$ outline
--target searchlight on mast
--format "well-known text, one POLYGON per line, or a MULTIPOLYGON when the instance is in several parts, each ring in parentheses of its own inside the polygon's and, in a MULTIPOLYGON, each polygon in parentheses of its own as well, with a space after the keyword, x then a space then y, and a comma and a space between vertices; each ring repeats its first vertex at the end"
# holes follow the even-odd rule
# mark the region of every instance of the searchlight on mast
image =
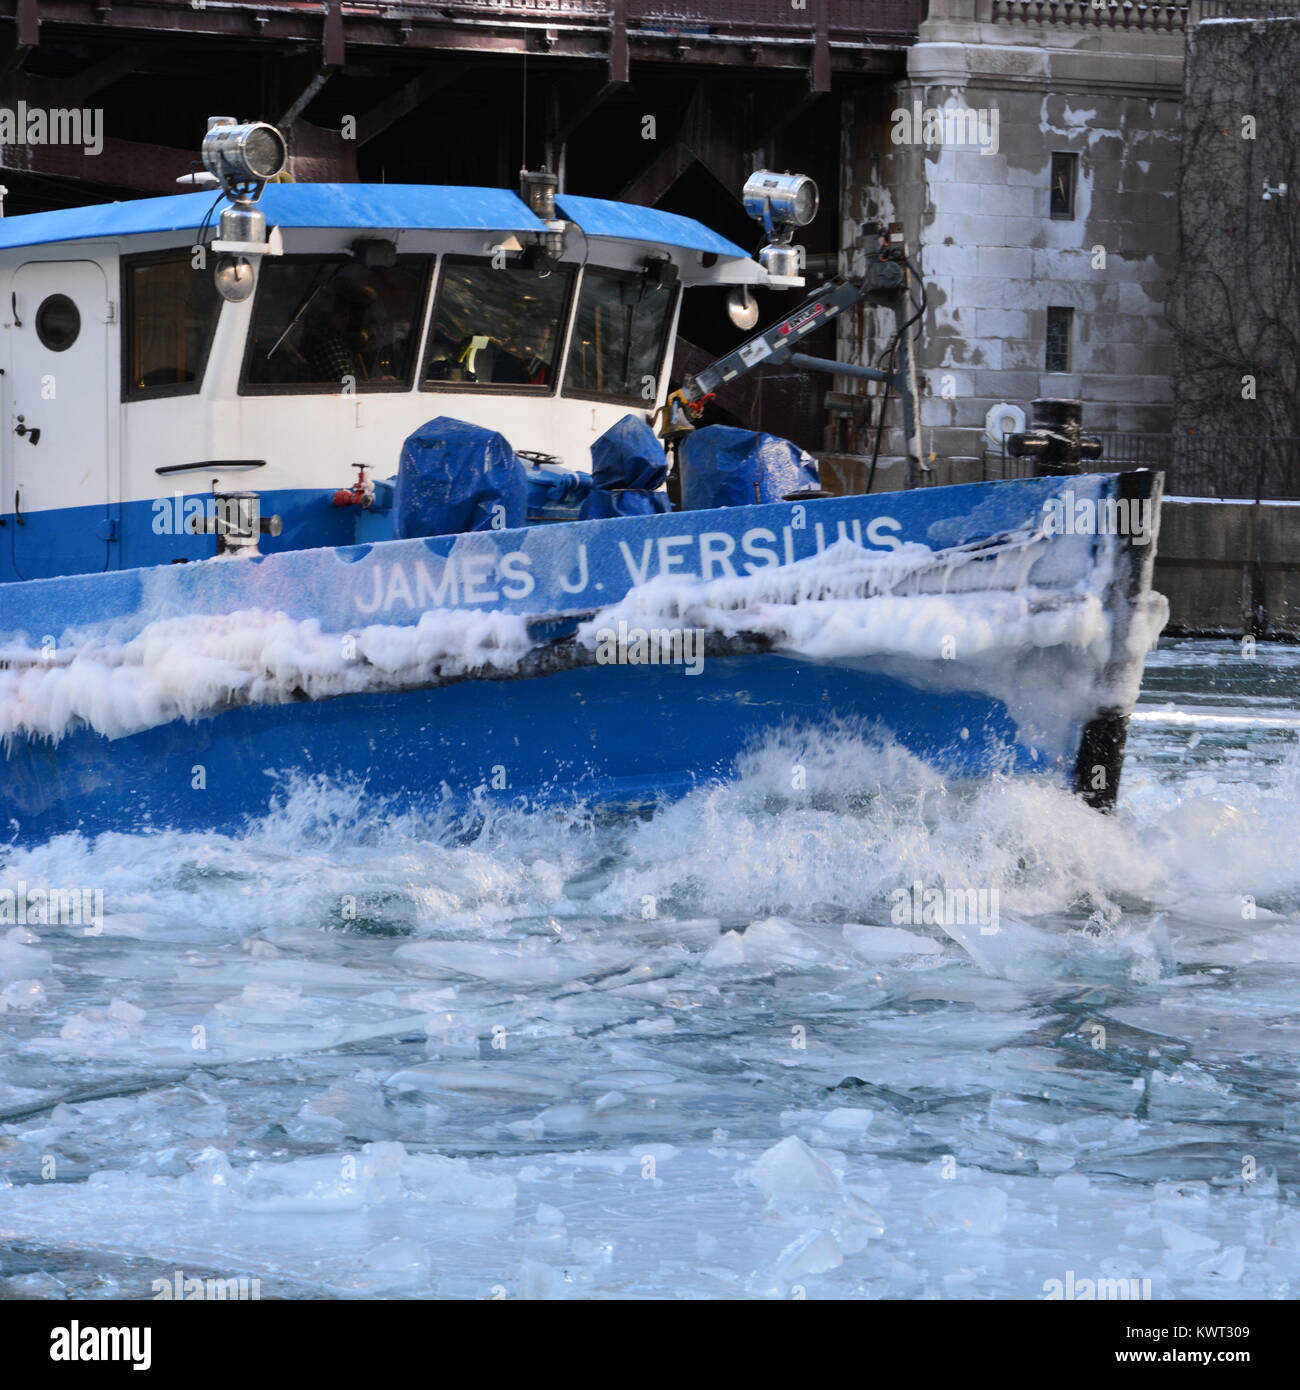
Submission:
MULTIPOLYGON (((287 143, 277 128, 265 122, 240 123, 234 117, 210 117, 200 152, 206 171, 217 180, 232 204, 221 212, 218 243, 259 245, 266 242, 266 216, 254 206, 267 183, 283 172, 287 159, 287 143)), ((255 274, 252 262, 245 256, 222 254, 214 266, 214 283, 222 297, 235 303, 246 299, 254 292, 255 274)))

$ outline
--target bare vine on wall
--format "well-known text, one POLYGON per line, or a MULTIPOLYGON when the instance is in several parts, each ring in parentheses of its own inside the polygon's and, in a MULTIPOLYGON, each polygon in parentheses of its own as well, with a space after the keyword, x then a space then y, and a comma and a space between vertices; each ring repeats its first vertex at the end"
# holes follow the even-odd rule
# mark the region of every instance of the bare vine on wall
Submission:
MULTIPOLYGON (((1240 24, 1197 28, 1189 45, 1183 118, 1179 221, 1179 268, 1168 307, 1175 341, 1175 415, 1179 450, 1196 457, 1211 445, 1227 484, 1248 482, 1262 464, 1294 472, 1295 449, 1284 441, 1300 439, 1300 188, 1296 188, 1300 147, 1300 24, 1240 24), (1286 183, 1288 192, 1264 197, 1266 184, 1274 190, 1286 183)), ((1286 490, 1281 477, 1265 491, 1286 490)))

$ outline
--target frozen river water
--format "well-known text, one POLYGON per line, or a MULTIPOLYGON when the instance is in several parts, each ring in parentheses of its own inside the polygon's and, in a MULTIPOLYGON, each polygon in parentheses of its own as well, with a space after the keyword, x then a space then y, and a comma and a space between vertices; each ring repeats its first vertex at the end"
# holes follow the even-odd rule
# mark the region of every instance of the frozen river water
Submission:
POLYGON ((305 788, 248 836, 73 836, 0 857, 0 885, 103 891, 103 934, 68 926, 0 926, 0 1297, 151 1297, 155 1279, 257 1277, 261 1296, 666 1297, 1037 1297, 1068 1279, 1149 1280, 1150 1297, 1297 1297, 1300 1277, 1300 649, 1169 641, 1150 657, 1117 816, 1101 818, 1064 793, 1018 781, 947 790, 894 753, 843 737, 765 749, 736 786, 699 793, 644 820, 513 813, 434 825, 357 818, 347 794, 305 788), (960 890, 995 931, 944 920, 906 921, 915 886, 960 890))

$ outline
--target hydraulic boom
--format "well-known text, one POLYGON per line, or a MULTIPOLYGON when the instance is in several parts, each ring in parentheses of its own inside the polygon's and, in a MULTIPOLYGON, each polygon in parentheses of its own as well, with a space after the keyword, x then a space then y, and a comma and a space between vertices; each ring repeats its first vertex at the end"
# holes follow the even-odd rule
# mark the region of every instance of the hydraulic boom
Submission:
POLYGON ((865 273, 859 278, 839 276, 826 283, 784 319, 752 337, 693 376, 687 376, 680 390, 670 396, 664 408, 661 435, 670 440, 692 429, 682 415, 698 417, 706 400, 719 388, 766 362, 776 365, 789 362, 800 369, 881 382, 901 397, 908 451, 907 487, 919 486, 921 472, 929 471, 921 453, 918 385, 915 359, 908 331, 925 305, 910 315, 910 265, 900 231, 885 232, 875 223, 866 229, 880 235, 880 250, 869 258, 865 273), (819 358, 796 351, 800 339, 861 302, 891 308, 896 321, 887 370, 819 358))

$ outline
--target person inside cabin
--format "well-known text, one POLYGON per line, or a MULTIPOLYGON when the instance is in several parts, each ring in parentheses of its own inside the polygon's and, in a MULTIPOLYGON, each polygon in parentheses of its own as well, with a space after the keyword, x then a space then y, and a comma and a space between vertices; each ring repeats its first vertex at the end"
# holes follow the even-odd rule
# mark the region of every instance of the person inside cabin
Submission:
POLYGON ((399 381, 406 376, 411 345, 413 310, 420 301, 413 291, 419 284, 409 269, 381 267, 371 271, 367 287, 371 295, 371 302, 363 316, 362 327, 367 336, 368 368, 370 379, 376 381, 399 381))
POLYGON ((545 386, 550 384, 550 369, 554 354, 554 343, 556 336, 556 323, 544 321, 535 327, 531 341, 525 349, 524 366, 526 382, 535 386, 545 386))
POLYGON ((300 351, 311 371, 313 379, 322 381, 341 382, 350 377, 356 379, 358 375, 358 363, 348 333, 348 314, 335 303, 325 311, 312 317, 304 330, 300 351))
POLYGON ((383 311, 375 285, 365 280, 340 277, 333 286, 329 299, 308 321, 302 340, 301 353, 321 381, 369 380, 375 366, 383 367, 379 348, 391 346, 391 325, 383 311))
POLYGON ((472 364, 473 380, 503 384, 544 386, 549 384, 550 365, 553 355, 554 324, 547 321, 535 323, 522 320, 513 327, 513 336, 506 339, 473 335, 460 346, 460 360, 472 364))
POLYGON ((468 383, 481 386, 550 388, 561 326, 573 277, 571 269, 553 271, 544 277, 520 261, 511 260, 500 266, 475 258, 451 256, 444 260, 439 282, 437 302, 425 362, 425 381, 432 384, 468 383))
POLYGON ((528 384, 530 380, 525 363, 508 350, 499 340, 488 333, 471 333, 454 340, 444 333, 437 332, 427 355, 426 375, 428 380, 500 384, 528 384))
POLYGON ((409 379, 414 351, 413 333, 418 337, 423 296, 431 268, 430 257, 400 256, 393 267, 366 267, 333 255, 278 258, 262 270, 253 314, 250 347, 242 389, 255 393, 299 386, 316 390, 397 390, 409 379))
POLYGON ((462 382, 471 379, 460 357, 456 344, 444 334, 436 333, 426 356, 426 380, 442 382, 462 382))

